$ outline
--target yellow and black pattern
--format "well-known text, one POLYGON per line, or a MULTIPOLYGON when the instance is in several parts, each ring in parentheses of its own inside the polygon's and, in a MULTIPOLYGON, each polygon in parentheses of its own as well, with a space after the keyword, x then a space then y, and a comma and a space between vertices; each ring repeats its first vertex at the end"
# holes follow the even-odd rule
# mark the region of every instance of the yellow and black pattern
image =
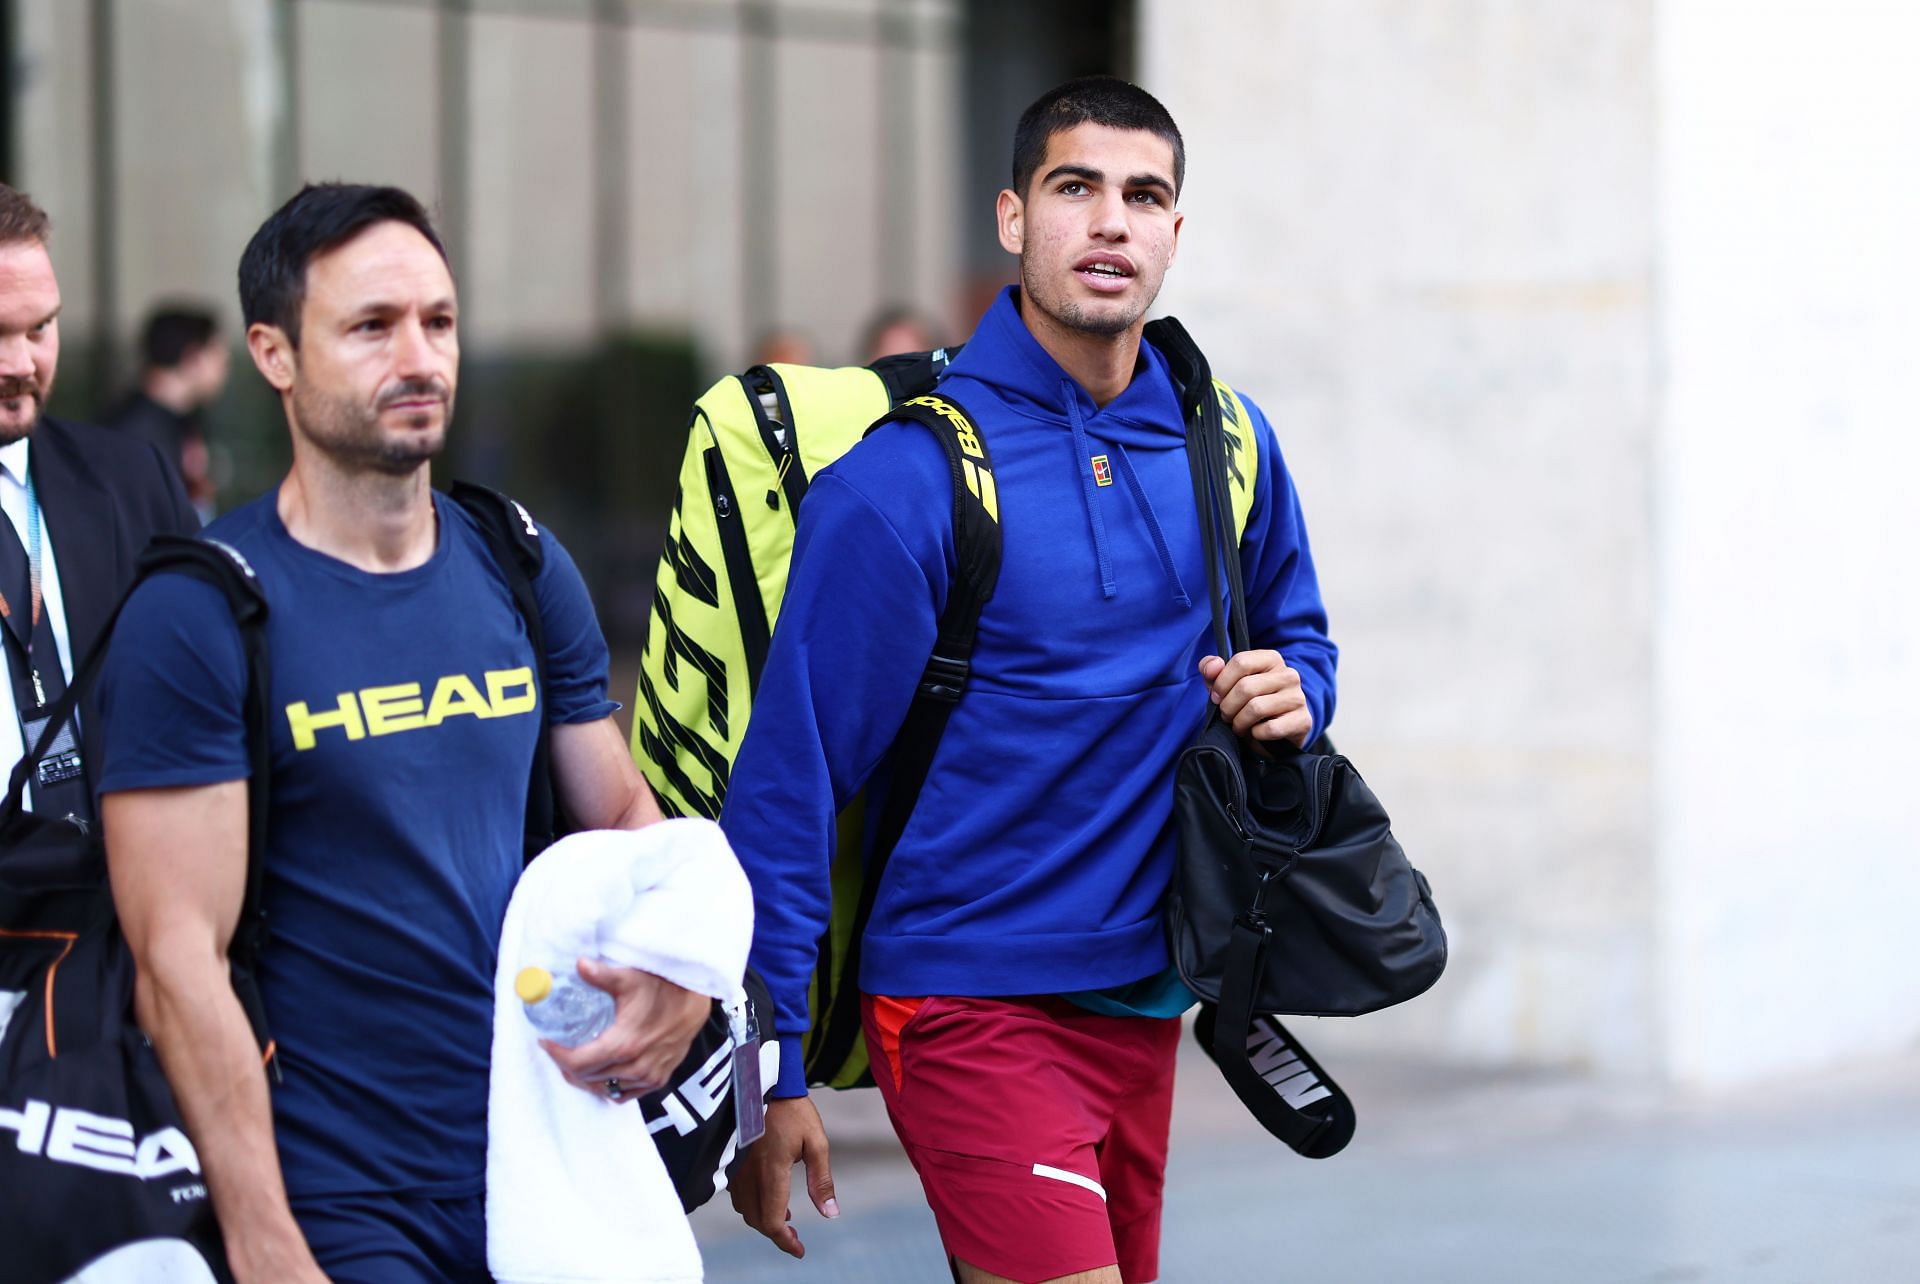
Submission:
POLYGON ((725 797, 730 766, 738 751, 766 648, 785 588, 794 532, 794 506, 810 476, 850 448, 891 403, 883 379, 866 368, 824 369, 778 365, 719 380, 696 404, 661 562, 635 703, 632 752, 667 810, 681 815, 717 816, 725 797))
POLYGON ((1253 419, 1237 393, 1223 381, 1214 380, 1214 388, 1221 412, 1223 434, 1226 441, 1226 465, 1236 534, 1244 539, 1255 495, 1260 456, 1259 445, 1253 434, 1253 419))

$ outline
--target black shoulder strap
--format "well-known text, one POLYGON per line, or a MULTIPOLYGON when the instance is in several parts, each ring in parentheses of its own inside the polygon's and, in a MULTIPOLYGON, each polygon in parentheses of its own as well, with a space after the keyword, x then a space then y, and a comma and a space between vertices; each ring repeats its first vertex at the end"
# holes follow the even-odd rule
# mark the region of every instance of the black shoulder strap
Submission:
POLYGON ((274 1079, 280 1078, 276 1047, 267 1025, 257 974, 258 960, 270 934, 264 903, 264 884, 270 808, 271 758, 271 670, 266 627, 269 605, 248 561, 235 547, 205 537, 154 536, 137 562, 135 578, 122 602, 146 579, 162 573, 189 575, 221 591, 239 631, 247 659, 247 683, 244 712, 249 761, 247 874, 242 908, 228 951, 232 983, 274 1079))
POLYGON ((1001 563, 998 497, 987 448, 972 421, 955 401, 928 393, 896 406, 887 418, 918 423, 930 430, 946 452, 953 479, 952 521, 955 537, 956 571, 939 624, 936 642, 894 747, 888 799, 876 836, 867 888, 870 897, 885 862, 906 826, 948 719, 967 682, 980 613, 995 589, 1001 563))
POLYGON ((271 761, 270 712, 270 670, 266 632, 267 602, 247 559, 229 545, 202 537, 155 535, 137 561, 133 578, 123 591, 89 651, 76 667, 71 684, 49 715, 44 733, 23 755, 12 776, 3 811, 10 816, 20 808, 25 782, 96 679, 110 646, 121 611, 141 583, 158 574, 186 574, 220 590, 238 628, 246 657, 247 674, 243 713, 249 755, 247 864, 242 906, 228 950, 232 982, 270 1070, 277 1080, 279 1069, 257 982, 257 960, 269 934, 263 899, 271 761))
POLYGON ((1144 336, 1167 358, 1173 379, 1180 385, 1183 409, 1187 415, 1187 455, 1203 537, 1217 650, 1224 658, 1250 645, 1239 545, 1225 477, 1226 446, 1220 406, 1207 359, 1178 320, 1167 316, 1148 323, 1144 336), (1227 607, 1222 611, 1223 587, 1226 591, 1227 607))
POLYGON ((524 507, 506 495, 475 483, 455 480, 450 487, 450 496, 474 519, 507 581, 534 652, 542 707, 530 779, 523 840, 525 860, 530 861, 551 843, 562 826, 551 777, 550 732, 545 706, 548 691, 547 656, 543 624, 534 583, 544 563, 544 550, 536 523, 524 507))
POLYGON ((888 863, 918 801, 948 720, 967 683, 980 613, 996 587, 1002 556, 997 490, 986 445, 964 410, 948 397, 928 393, 897 405, 874 428, 904 419, 929 429, 947 454, 953 481, 952 517, 957 565, 939 622, 936 643, 892 749, 889 788, 865 870, 842 975, 850 979, 833 994, 832 1003, 847 1010, 815 1024, 825 1033, 809 1047, 809 1075, 829 1073, 844 1063, 859 1030, 857 977, 863 937, 888 863))

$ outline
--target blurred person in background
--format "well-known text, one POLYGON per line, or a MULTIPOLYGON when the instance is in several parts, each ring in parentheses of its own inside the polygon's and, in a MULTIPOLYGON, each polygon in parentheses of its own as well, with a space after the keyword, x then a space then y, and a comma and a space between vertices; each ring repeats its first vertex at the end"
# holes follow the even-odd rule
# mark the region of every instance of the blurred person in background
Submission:
POLYGON ((229 353, 212 309, 188 304, 166 304, 150 313, 141 334, 142 371, 138 386, 103 421, 104 425, 151 441, 177 467, 192 504, 203 520, 210 520, 215 510, 215 490, 202 412, 224 392, 229 374, 229 353))
POLYGON ((762 334, 754 346, 751 365, 787 364, 796 365, 809 365, 815 362, 815 350, 811 341, 802 333, 796 330, 782 328, 770 330, 762 334))
POLYGON ((922 316, 911 308, 894 304, 883 309, 870 320, 863 331, 858 361, 866 364, 887 356, 933 350, 942 345, 922 316))
MULTIPOLYGON (((875 1082, 926 1194, 957 1280, 1140 1284, 1156 1278, 1179 1016, 1196 1002, 1170 962, 1162 910, 1174 863, 1172 771, 1211 701, 1246 741, 1306 743, 1330 722, 1336 662, 1297 496, 1266 418, 1244 397, 1260 462, 1241 546, 1252 647, 1225 660, 1213 652, 1206 561, 1185 445, 1187 418, 1172 370, 1142 331, 1180 238, 1184 143, 1166 108, 1137 86, 1101 76, 1059 86, 1026 109, 1015 132, 1011 186, 997 196, 997 237, 1020 267, 937 386, 971 417, 991 456, 1004 554, 995 590, 981 612, 969 675, 877 893, 861 956, 862 1017, 875 1082)), ((829 872, 839 809, 872 781, 869 815, 885 814, 886 762, 929 663, 954 581, 953 468, 930 432, 885 424, 813 479, 799 515, 789 582, 721 819, 756 893, 754 963, 772 990, 782 1055, 765 1137, 747 1152, 732 1187, 735 1209, 786 1253, 805 1251, 788 1212, 793 1165, 805 1163, 808 1195, 823 1216, 838 1217, 823 1123, 808 1096, 799 1036, 809 1027, 809 984, 833 907, 829 872)), ((1205 1279, 1204 1265, 1182 1262, 1172 1279, 1205 1279)))
MULTIPOLYGON (((0 631, 8 678, 0 688, 0 770, 9 773, 45 725, 46 712, 64 693, 75 664, 94 646, 149 537, 160 533, 189 534, 200 526, 173 468, 150 443, 45 415, 59 358, 61 295, 48 250, 50 217, 26 195, 0 183, 0 503, 8 520, 0 523, 0 631)), ((30 783, 26 802, 34 809, 90 821, 94 812, 88 783, 97 779, 103 719, 92 693, 81 704, 78 739, 59 739, 30 783)))

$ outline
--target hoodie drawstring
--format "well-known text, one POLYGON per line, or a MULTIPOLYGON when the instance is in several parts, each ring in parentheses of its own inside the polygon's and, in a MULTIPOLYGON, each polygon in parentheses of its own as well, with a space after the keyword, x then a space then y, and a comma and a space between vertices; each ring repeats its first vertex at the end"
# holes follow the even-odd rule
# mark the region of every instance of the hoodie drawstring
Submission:
POLYGON ((1095 485, 1090 463, 1092 453, 1080 411, 1075 385, 1070 381, 1062 380, 1061 393, 1069 415, 1076 454, 1075 469, 1081 480, 1083 501, 1090 525, 1097 558, 1097 566, 1104 598, 1111 599, 1117 595, 1117 587, 1101 514, 1095 497, 1095 485))
POLYGON ((1144 488, 1124 448, 1115 443, 1113 452, 1137 506, 1147 526, 1164 571, 1173 587, 1175 602, 1182 606, 1191 606, 1191 600, 1177 572, 1166 538, 1144 488))

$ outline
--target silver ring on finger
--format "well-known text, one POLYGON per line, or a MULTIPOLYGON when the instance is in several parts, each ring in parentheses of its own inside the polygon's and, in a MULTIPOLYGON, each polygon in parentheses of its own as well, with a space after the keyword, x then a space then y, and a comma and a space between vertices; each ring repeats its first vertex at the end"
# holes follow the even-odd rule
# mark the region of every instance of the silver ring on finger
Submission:
POLYGON ((618 1078, 608 1078, 603 1085, 606 1096, 611 1100, 618 1101, 623 1096, 625 1089, 621 1082, 618 1078))

